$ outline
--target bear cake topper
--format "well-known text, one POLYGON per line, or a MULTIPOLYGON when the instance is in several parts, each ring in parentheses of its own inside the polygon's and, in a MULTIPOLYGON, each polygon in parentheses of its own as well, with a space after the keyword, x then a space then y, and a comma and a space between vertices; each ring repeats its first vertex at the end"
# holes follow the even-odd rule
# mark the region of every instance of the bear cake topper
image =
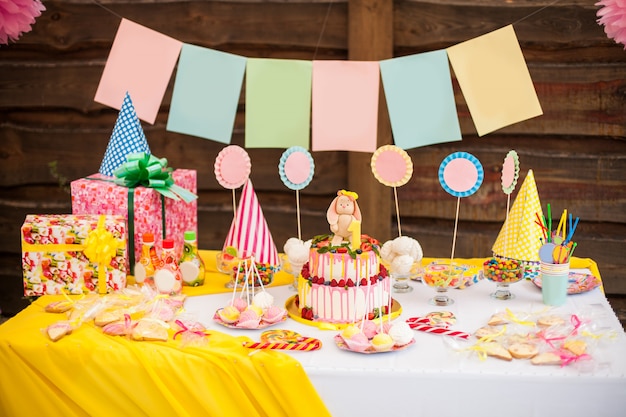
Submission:
POLYGON ((389 187, 393 187, 396 212, 399 236, 402 236, 400 221, 399 208, 397 193, 397 187, 404 185, 410 180, 413 172, 413 164, 411 159, 406 151, 394 145, 384 145, 377 149, 372 156, 371 161, 371 168, 375 178, 382 184, 389 187))

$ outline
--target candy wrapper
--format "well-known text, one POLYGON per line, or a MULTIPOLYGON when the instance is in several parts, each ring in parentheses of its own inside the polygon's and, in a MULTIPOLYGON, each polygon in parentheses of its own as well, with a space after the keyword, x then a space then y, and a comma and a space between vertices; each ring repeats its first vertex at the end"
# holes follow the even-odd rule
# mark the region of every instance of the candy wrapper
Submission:
MULTIPOLYGON (((85 178, 76 180, 71 182, 72 206, 72 213, 77 214, 112 214, 122 216, 128 221, 128 231, 133 234, 133 239, 128 239, 128 250, 129 256, 126 264, 127 272, 131 274, 130 266, 140 259, 142 246, 142 235, 148 231, 154 234, 156 247, 160 247, 163 237, 174 239, 176 253, 180 255, 184 244, 184 231, 197 231, 197 199, 187 202, 162 196, 156 189, 143 187, 129 188, 115 184, 110 177, 96 174, 85 178)), ((195 194, 196 190, 196 170, 176 169, 171 174, 175 184, 195 194)))
POLYGON ((21 229, 22 249, 22 265, 25 296, 40 296, 46 294, 82 294, 86 292, 96 292, 104 293, 124 288, 126 284, 126 223, 124 218, 119 216, 75 215, 28 215, 21 229))
POLYGON ((175 331, 173 336, 173 340, 180 340, 181 347, 192 346, 199 347, 206 346, 208 343, 209 334, 204 325, 199 322, 194 318, 189 316, 182 315, 176 319, 173 327, 175 331))
POLYGON ((453 350, 460 353, 473 354, 480 360, 491 358, 506 361, 527 360, 531 366, 574 366, 578 372, 592 372, 599 366, 603 365, 602 352, 603 347, 617 336, 615 331, 602 324, 600 312, 582 308, 580 314, 556 313, 551 310, 544 310, 532 313, 524 312, 514 312, 508 309, 492 314, 484 325, 475 331, 472 338, 462 341, 458 339, 447 338, 445 342, 453 350))

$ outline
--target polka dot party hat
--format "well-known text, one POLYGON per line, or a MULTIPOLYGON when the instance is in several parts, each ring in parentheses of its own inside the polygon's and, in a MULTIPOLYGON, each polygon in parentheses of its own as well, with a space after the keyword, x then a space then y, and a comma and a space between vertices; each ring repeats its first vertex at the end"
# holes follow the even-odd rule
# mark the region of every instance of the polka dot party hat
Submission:
POLYGON ((529 171, 518 193, 492 249, 494 255, 505 257, 522 261, 539 262, 539 250, 542 244, 540 240, 542 236, 542 232, 540 227, 534 223, 537 212, 541 218, 543 214, 532 169, 529 171))
POLYGON ((113 131, 106 150, 99 172, 104 175, 113 176, 113 172, 126 161, 126 156, 131 153, 140 152, 151 153, 140 122, 138 118, 130 96, 127 91, 125 96, 113 131))

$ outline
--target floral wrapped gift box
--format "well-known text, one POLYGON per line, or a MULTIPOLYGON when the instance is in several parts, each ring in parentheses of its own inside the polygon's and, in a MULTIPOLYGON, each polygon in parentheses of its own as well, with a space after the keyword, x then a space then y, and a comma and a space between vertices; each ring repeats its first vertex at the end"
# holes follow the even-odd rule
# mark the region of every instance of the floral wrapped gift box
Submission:
POLYGON ((95 291, 102 293, 122 289, 126 284, 126 265, 127 261, 126 244, 126 220, 121 216, 73 215, 31 215, 26 217, 21 229, 23 279, 25 296, 38 296, 46 294, 79 294, 95 291))
MULTIPOLYGON (((156 248, 160 247, 163 237, 172 238, 175 242, 175 248, 178 255, 182 254, 182 249, 184 245, 184 231, 197 231, 197 200, 186 201, 179 199, 165 197, 155 189, 141 186, 129 188, 117 184, 109 177, 100 174, 96 174, 85 178, 76 180, 71 183, 72 205, 72 213, 77 214, 111 214, 124 216, 128 223, 128 234, 132 233, 133 237, 128 237, 129 262, 127 266, 128 273, 132 274, 131 267, 140 259, 143 233, 149 232, 154 234, 156 248)), ((176 169, 171 172, 171 177, 175 185, 195 194, 196 190, 196 170, 176 169)))

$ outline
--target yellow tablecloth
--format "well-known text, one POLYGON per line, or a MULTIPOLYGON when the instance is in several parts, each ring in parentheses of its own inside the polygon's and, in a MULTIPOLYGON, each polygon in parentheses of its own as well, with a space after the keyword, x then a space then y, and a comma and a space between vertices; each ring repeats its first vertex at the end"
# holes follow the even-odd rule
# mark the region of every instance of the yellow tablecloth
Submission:
MULTIPOLYGON (((44 312, 44 307, 63 296, 43 296, 0 327, 0 416, 152 416, 272 416, 325 416, 329 414, 299 362, 290 356, 278 351, 251 351, 241 345, 245 337, 234 337, 212 330, 206 346, 181 346, 180 338, 164 342, 139 342, 120 337, 105 336, 93 323, 85 323, 68 336, 56 342, 51 342, 42 330, 65 317, 44 312)), ((208 265, 207 284, 197 288, 185 288, 185 294, 195 295, 229 291, 224 285, 229 277, 215 271, 215 251, 202 251, 208 265)), ((277 275, 274 285, 291 282, 287 273, 277 275)))
MULTIPOLYGON (((212 330, 206 346, 182 346, 179 340, 164 342, 135 342, 122 337, 104 336, 100 329, 89 323, 83 324, 70 335, 56 342, 51 342, 43 332, 45 327, 64 317, 44 312, 44 307, 63 296, 44 296, 0 327, 0 415, 13 416, 153 416, 324 416, 329 414, 299 362, 291 356, 275 351, 250 351, 242 347, 244 336, 234 337, 212 330)), ((208 270, 204 286, 183 289, 188 296, 232 291, 224 286, 230 277, 215 271, 215 251, 200 251, 208 270)), ((574 258, 571 268, 588 268, 600 279, 597 264, 593 260, 574 258)), ((270 287, 290 283, 293 277, 279 271, 270 287)), ((479 266, 485 259, 458 259, 464 263, 479 266)))

